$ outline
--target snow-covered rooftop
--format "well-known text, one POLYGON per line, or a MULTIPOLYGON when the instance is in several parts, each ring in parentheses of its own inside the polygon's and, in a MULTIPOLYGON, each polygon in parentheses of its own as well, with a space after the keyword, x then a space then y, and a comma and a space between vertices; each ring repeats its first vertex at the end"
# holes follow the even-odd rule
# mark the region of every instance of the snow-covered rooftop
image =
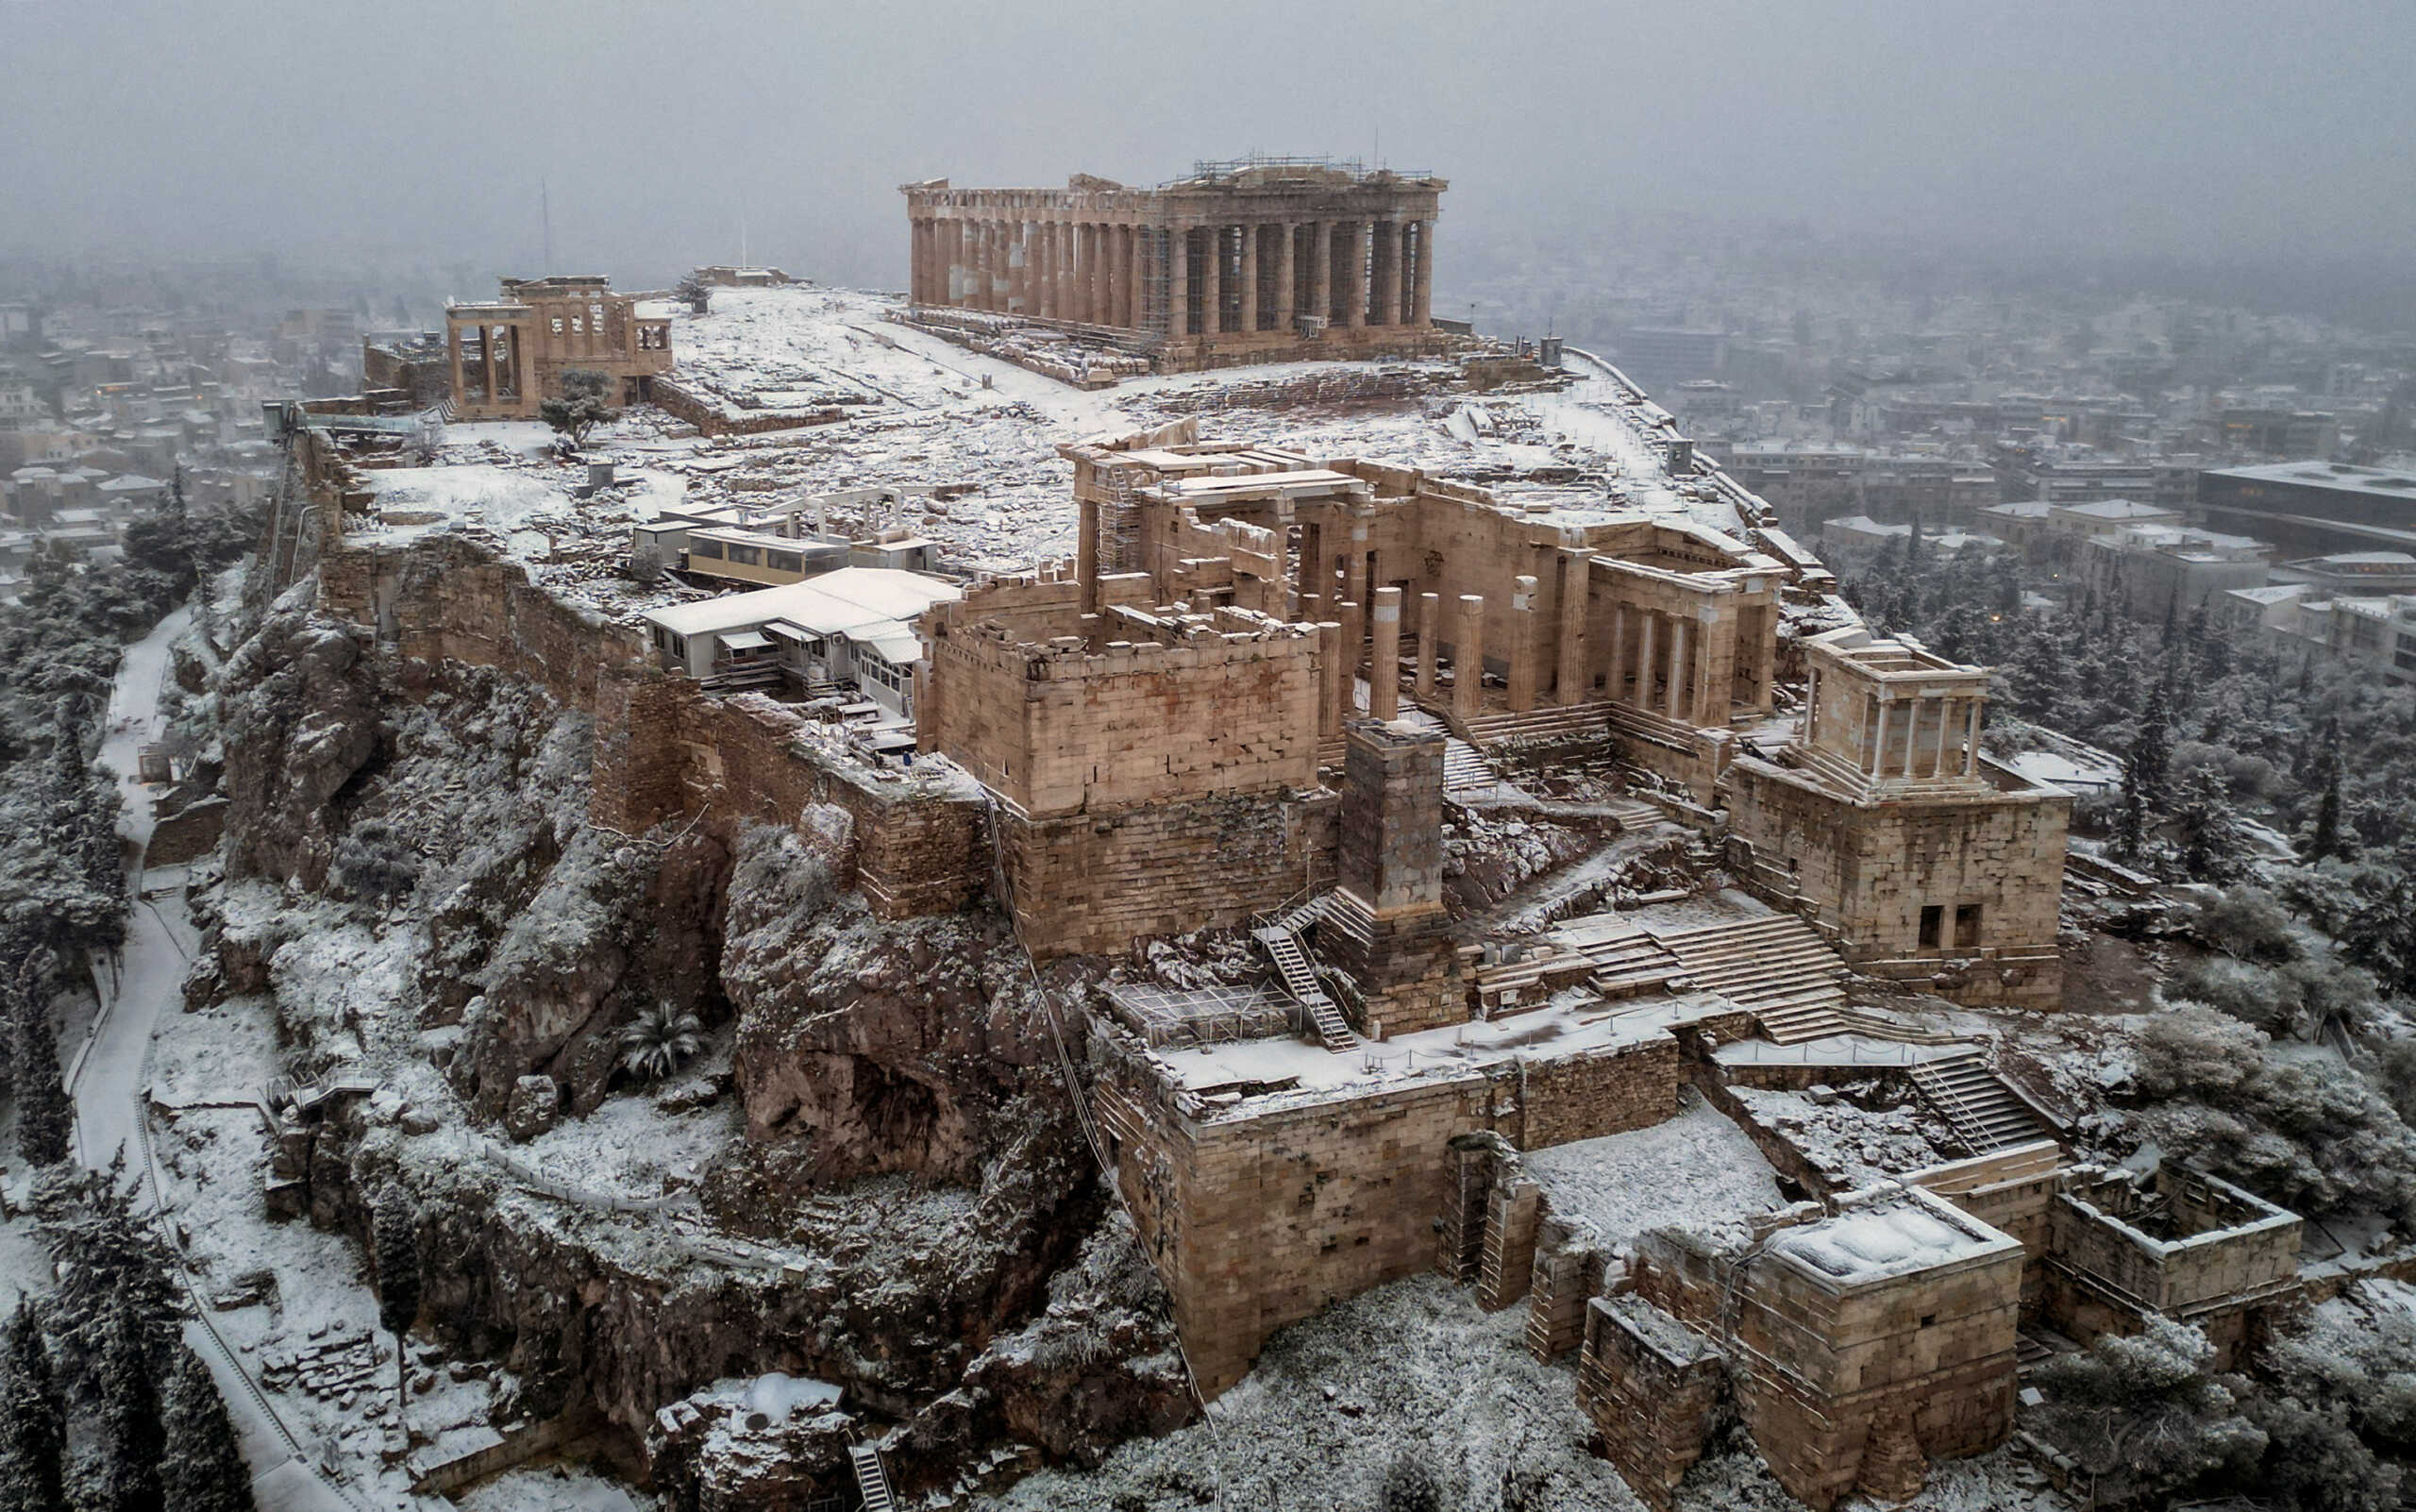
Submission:
POLYGON ((2020 1249, 2019 1242, 1917 1189, 1904 1188, 1813 1224, 1783 1233, 1771 1241, 1770 1252, 1826 1284, 1857 1286, 2020 1249))

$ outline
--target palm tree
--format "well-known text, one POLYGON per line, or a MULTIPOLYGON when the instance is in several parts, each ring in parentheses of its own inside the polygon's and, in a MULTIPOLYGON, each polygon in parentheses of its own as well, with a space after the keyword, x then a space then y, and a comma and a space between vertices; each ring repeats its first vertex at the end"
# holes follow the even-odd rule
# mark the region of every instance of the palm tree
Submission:
POLYGON ((665 1002, 645 1011, 620 1032, 621 1066, 632 1074, 648 1081, 662 1080, 700 1050, 704 1027, 697 1016, 665 1002))

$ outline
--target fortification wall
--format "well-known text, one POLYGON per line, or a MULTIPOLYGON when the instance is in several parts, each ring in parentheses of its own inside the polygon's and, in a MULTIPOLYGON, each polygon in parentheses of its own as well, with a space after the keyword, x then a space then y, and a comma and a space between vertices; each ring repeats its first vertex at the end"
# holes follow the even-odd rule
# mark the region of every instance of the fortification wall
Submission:
POLYGON ((367 626, 403 659, 406 686, 416 680, 411 664, 450 661, 504 671, 543 687, 559 701, 593 716, 596 741, 590 814, 598 824, 629 833, 691 815, 730 838, 744 819, 796 825, 814 804, 846 811, 853 842, 836 856, 839 882, 863 889, 877 914, 889 918, 951 911, 965 906, 986 886, 990 866, 983 801, 970 783, 872 769, 820 745, 804 716, 761 696, 716 697, 649 665, 636 633, 563 604, 529 581, 524 570, 467 538, 441 535, 402 547, 338 545, 320 563, 320 608, 333 616, 367 626))

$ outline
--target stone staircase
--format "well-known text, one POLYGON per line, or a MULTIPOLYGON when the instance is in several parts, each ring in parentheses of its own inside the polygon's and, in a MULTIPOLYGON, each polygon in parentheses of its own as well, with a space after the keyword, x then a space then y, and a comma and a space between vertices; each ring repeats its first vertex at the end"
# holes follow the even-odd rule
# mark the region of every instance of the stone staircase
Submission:
POLYGON ((1631 798, 1615 798, 1602 803, 1601 807, 1609 813, 1623 832, 1634 832, 1666 820, 1668 816, 1658 806, 1646 801, 1631 798))
POLYGON ((893 1512, 896 1505, 884 1469, 877 1452, 871 1445, 857 1443, 849 1446, 849 1453, 864 1512, 893 1512))
POLYGON ((1838 1011, 1846 998, 1840 982, 1847 966, 1818 931, 1793 916, 1778 915, 1654 934, 1658 943, 1698 984, 1724 996, 1752 1013, 1767 1035, 1777 1044, 1792 1044, 1847 1032, 1838 1011))
POLYGON ((1498 786, 1499 778, 1490 764, 1475 746, 1455 736, 1447 737, 1444 763, 1444 787, 1447 794, 1484 791, 1498 786))
POLYGON ((1608 702, 1598 701, 1569 705, 1544 705, 1523 712, 1485 712, 1466 721, 1465 737, 1479 748, 1507 742, 1565 740, 1573 738, 1608 736, 1610 714, 1608 702))
POLYGON ((1988 1067, 1981 1054, 1976 1051, 1916 1064, 1910 1071, 1917 1093, 1948 1122, 1957 1141, 1974 1155, 2053 1137, 2024 1102, 1988 1067))
POLYGON ((1314 966, 1296 932, 1277 922, 1251 931, 1274 965, 1285 990, 1308 1013, 1320 1040, 1329 1050, 1341 1053, 1357 1050, 1362 1042, 1319 983, 1314 966))

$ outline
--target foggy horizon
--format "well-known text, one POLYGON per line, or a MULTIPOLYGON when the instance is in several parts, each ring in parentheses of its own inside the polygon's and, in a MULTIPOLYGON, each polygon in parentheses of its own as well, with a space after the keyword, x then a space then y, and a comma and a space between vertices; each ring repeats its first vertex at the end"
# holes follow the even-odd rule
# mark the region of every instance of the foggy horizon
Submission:
POLYGON ((962 185, 1057 185, 1076 172, 1149 184, 1250 152, 1352 158, 1446 176, 1443 278, 1452 279, 1451 246, 1509 237, 1564 249, 1605 230, 1684 217, 1749 228, 1797 225, 1840 244, 2079 259, 2400 268, 2416 227, 2416 109, 2396 77, 2416 39, 2416 13, 2230 4, 2100 11, 2072 4, 1994 12, 1863 3, 1783 17, 1744 7, 1536 5, 1482 18, 1439 6, 1284 8, 1250 0, 1190 16, 1137 15, 1096 4, 1004 14, 908 3, 867 16, 731 1, 674 17, 534 3, 497 16, 450 0, 387 19, 274 4, 90 7, 7 0, 11 154, 0 172, 0 202, 15 206, 0 252, 394 260, 466 267, 478 295, 497 273, 597 271, 637 280, 741 256, 830 281, 895 285, 905 268, 901 183, 944 176, 962 185), (544 268, 541 189, 550 207, 552 259, 544 268))

